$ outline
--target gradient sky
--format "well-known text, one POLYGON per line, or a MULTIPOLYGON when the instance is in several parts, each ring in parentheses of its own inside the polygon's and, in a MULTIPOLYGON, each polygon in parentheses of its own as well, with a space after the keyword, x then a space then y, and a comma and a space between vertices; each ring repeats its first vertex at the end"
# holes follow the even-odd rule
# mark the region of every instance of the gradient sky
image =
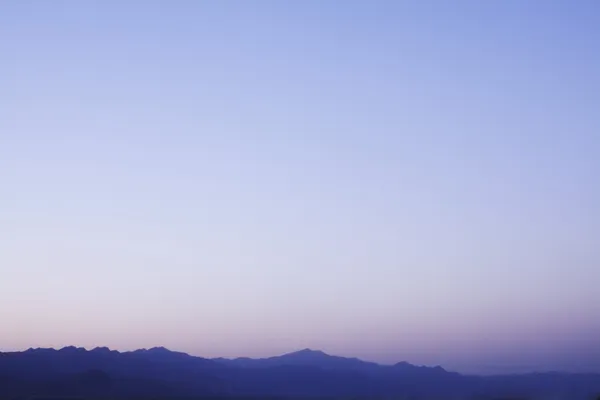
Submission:
POLYGON ((128 349, 160 345, 202 356, 269 356, 306 347, 388 363, 404 360, 469 372, 514 371, 551 369, 600 371, 600 5, 596 0, 560 1, 259 1, 78 1, 8 0, 0 3, 0 350, 71 345, 128 349))

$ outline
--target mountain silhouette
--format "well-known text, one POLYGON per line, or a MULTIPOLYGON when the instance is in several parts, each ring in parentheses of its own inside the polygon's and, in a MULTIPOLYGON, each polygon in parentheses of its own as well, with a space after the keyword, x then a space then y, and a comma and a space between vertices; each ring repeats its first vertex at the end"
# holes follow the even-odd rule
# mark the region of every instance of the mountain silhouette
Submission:
POLYGON ((447 371, 441 367, 422 367, 403 362, 387 366, 352 358, 333 356, 317 350, 306 349, 270 358, 207 359, 158 347, 121 353, 101 346, 91 350, 71 346, 60 349, 32 349, 22 352, 0 353, 0 398, 27 396, 71 396, 105 398, 142 397, 236 396, 277 397, 407 397, 415 399, 446 398, 466 399, 523 398, 592 399, 600 393, 600 374, 568 374, 552 373, 485 377, 467 376, 447 371))
POLYGON ((218 358, 214 360, 229 366, 235 366, 247 368, 259 368, 285 366, 310 366, 325 369, 357 370, 362 371, 372 371, 380 369, 380 365, 375 363, 363 361, 356 358, 348 358, 329 355, 319 350, 305 349, 275 357, 256 359, 248 358, 240 358, 232 359, 218 358))

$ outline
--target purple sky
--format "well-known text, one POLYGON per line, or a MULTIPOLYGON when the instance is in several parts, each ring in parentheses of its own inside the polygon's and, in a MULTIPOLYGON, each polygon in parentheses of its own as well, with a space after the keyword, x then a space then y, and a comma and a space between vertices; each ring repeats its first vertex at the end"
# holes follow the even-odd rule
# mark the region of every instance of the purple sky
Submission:
POLYGON ((269 356, 306 347, 383 362, 408 361, 470 372, 517 371, 533 369, 600 370, 600 4, 596 1, 295 1, 12 1, 0 5, 0 350, 69 345, 129 349, 159 345, 204 356, 269 356))

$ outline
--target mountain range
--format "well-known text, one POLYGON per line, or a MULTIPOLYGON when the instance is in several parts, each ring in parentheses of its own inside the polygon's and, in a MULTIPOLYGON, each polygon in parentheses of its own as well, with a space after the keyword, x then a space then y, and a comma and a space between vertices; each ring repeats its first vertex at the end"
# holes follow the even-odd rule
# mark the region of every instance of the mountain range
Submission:
POLYGON ((73 347, 59 349, 31 349, 21 352, 0 353, 0 398, 19 398, 23 396, 73 396, 103 398, 146 397, 280 397, 326 397, 440 399, 486 399, 507 398, 588 400, 600 395, 600 374, 545 373, 495 376, 468 376, 448 371, 439 366, 433 367, 416 366, 405 362, 386 366, 358 359, 333 356, 320 351, 307 349, 271 358, 207 359, 169 350, 162 347, 125 352, 120 352, 103 347, 90 350, 73 347))

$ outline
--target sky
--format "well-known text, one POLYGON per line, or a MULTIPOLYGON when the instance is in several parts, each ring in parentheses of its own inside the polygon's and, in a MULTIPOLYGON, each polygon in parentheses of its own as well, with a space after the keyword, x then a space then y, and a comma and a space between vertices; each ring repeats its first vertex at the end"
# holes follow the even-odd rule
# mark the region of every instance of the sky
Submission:
POLYGON ((384 363, 406 361, 471 373, 514 372, 533 370, 600 371, 600 4, 593 0, 416 1, 301 1, 7 0, 0 5, 0 351, 21 350, 31 347, 104 346, 122 350, 160 346, 207 357, 271 356, 307 347, 384 363))

